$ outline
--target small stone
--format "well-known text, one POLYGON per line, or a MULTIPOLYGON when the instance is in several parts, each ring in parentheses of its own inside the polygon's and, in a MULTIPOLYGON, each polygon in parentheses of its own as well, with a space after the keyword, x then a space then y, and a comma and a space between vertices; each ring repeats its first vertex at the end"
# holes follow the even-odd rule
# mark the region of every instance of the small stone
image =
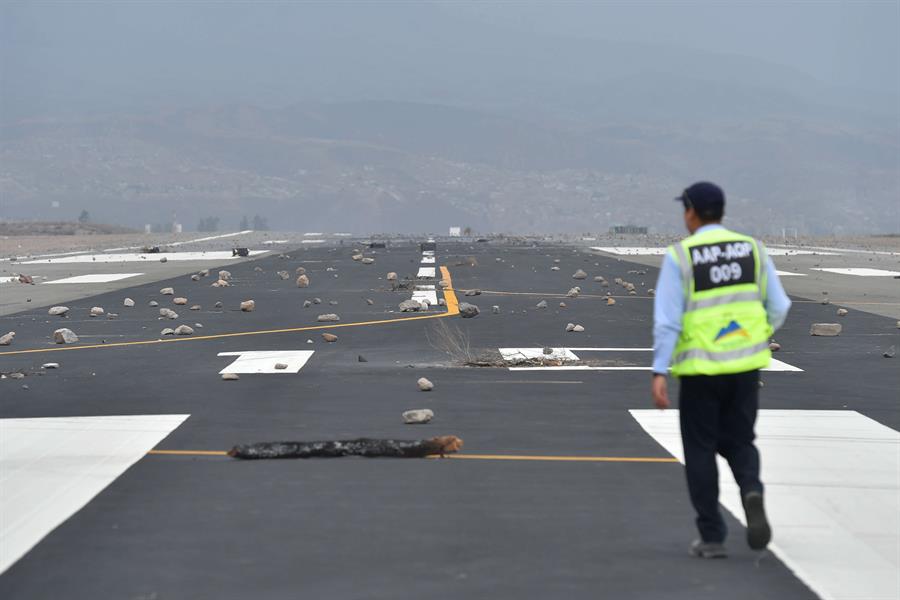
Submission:
POLYGON ((165 328, 161 330, 160 335, 163 336, 169 335, 173 335, 175 334, 175 330, 171 328, 165 328))
POLYGON ((843 308, 839 308, 837 311, 837 316, 845 316, 847 315, 849 311, 847 309, 843 308))
POLYGON ((90 309, 90 316, 93 317, 100 316, 104 314, 105 312, 103 308, 95 306, 90 309))
POLYGON ((239 375, 235 373, 225 373, 221 374, 221 380, 232 381, 239 380, 239 375))
POLYGON ((308 344, 312 344, 315 342, 311 339, 307 339, 306 343, 308 344))
POLYGON ((365 300, 366 304, 370 306, 374 305, 374 300, 367 298, 365 300))
POLYGON ((34 284, 33 279, 31 276, 24 274, 19 274, 18 278, 18 282, 20 283, 27 284, 34 284))
POLYGON ((420 391, 426 392, 434 389, 434 385, 431 381, 426 378, 422 377, 417 380, 417 384, 420 391))
POLYGON ((429 422, 433 419, 434 415, 433 411, 429 409, 416 409, 403 412, 402 417, 405 424, 424 424, 429 422))
POLYGON ((306 269, 304 267, 300 266, 295 270, 295 275, 303 275, 306 273, 306 269))
POLYGON ((615 299, 611 297, 608 297, 607 300, 607 305, 610 306, 615 305, 616 303, 615 299))
POLYGON ((574 331, 575 326, 576 325, 572 323, 568 323, 566 326, 565 330, 566 332, 570 332, 574 331))
POLYGON ((587 278, 587 274, 584 270, 578 269, 572 276, 572 278, 578 280, 582 280, 587 278))
POLYGON ((230 287, 230 283, 228 281, 221 279, 219 279, 211 284, 211 287, 217 287, 215 288, 226 287, 230 287))
POLYGON ((112 320, 118 318, 118 313, 107 313, 107 318, 108 320, 112 320))
POLYGON ((560 267, 556 266, 554 266, 549 270, 554 271, 560 271, 560 267))
POLYGON ((883 357, 886 358, 893 358, 896 354, 896 347, 892 345, 890 348, 883 353, 883 357))
POLYGON ((209 269, 205 269, 198 272, 198 273, 201 277, 205 277, 208 276, 210 272, 209 269))
POLYGON ((319 298, 314 298, 312 303, 317 305, 322 303, 322 300, 319 298))
POLYGON ((417 312, 423 308, 423 305, 419 302, 412 299, 408 299, 401 302, 398 306, 401 312, 417 312))
POLYGON ((559 307, 562 308, 566 308, 567 306, 567 304, 566 303, 561 301, 559 304, 559 307))
POLYGON ((148 306, 153 307, 158 307, 158 302, 154 300, 152 300, 148 302, 148 306))
POLYGON ((364 356, 360 355, 358 355, 358 362, 363 363, 368 362, 368 361, 364 356))
POLYGON ((18 372, 12 372, 14 373, 9 373, 7 376, 12 379, 24 379, 26 375, 24 373, 18 372))
POLYGON ((69 308, 65 306, 52 306, 48 311, 48 315, 55 316, 64 316, 69 312, 69 308))
POLYGON ((284 363, 276 363, 273 367, 277 370, 285 370, 288 368, 288 364, 284 363))
POLYGON ((575 287, 571 288, 567 293, 566 296, 570 298, 577 298, 579 295, 581 291, 580 287, 575 287))
POLYGON ((226 270, 220 270, 218 274, 218 277, 220 280, 229 281, 231 280, 232 276, 230 272, 226 270))
POLYGON ((370 265, 375 263, 375 259, 370 257, 365 257, 367 258, 362 258, 361 263, 366 265, 370 265))
POLYGON ((536 304, 536 308, 541 309, 545 309, 549 306, 546 300, 541 300, 536 304))
POLYGON ((203 308, 199 305, 192 305, 189 309, 189 310, 194 311, 198 311, 202 309, 203 308))
POLYGON ((168 287, 160 289, 159 293, 162 295, 174 295, 174 289, 171 287, 168 287))
POLYGON ((443 298, 439 298, 438 301, 438 305, 441 306, 446 306, 446 300, 443 298))
POLYGON ((14 331, 11 331, 6 334, 0 337, 0 346, 7 346, 11 345, 14 339, 16 334, 14 331))
POLYGON ((655 296, 655 289, 651 288, 649 289, 648 290, 648 295, 651 296, 655 296))
POLYGON ((838 336, 842 330, 841 324, 835 323, 815 323, 811 325, 810 332, 810 336, 820 336, 829 337, 838 336))
POLYGON ((305 288, 309 286, 309 279, 307 275, 303 274, 299 276, 296 281, 297 288, 305 288))
POLYGON ((243 312, 252 312, 255 308, 255 300, 247 300, 240 303, 240 310, 243 312))
POLYGON ((47 362, 49 363, 44 363, 41 368, 46 370, 49 369, 58 369, 60 365, 58 364, 60 363, 51 362, 47 362))
POLYGON ((187 325, 181 325, 176 327, 174 331, 174 335, 192 335, 194 332, 193 328, 187 325))
POLYGON ((223 303, 221 301, 217 301, 214 305, 214 308, 219 309, 220 309, 223 307, 223 303))
POLYGON ((196 328, 203 328, 203 325, 200 323, 195 323, 194 326, 196 328))
POLYGON ((166 308, 159 309, 159 313, 161 317, 166 318, 173 320, 178 318, 179 315, 174 311, 170 309, 166 308))
POLYGON ((477 289, 470 289, 472 290, 468 290, 465 292, 465 296, 470 296, 468 297, 481 295, 481 290, 477 289))
POLYGON ((473 318, 479 315, 480 311, 476 305, 464 302, 459 304, 459 310, 461 318, 473 318))
POLYGON ((181 297, 177 297, 173 299, 173 304, 178 305, 186 305, 188 301, 187 298, 181 297))
POLYGON ((196 274, 192 274, 190 278, 193 281, 199 281, 200 279, 200 275, 196 274))
POLYGON ((398 276, 396 272, 388 272, 386 278, 389 281, 396 281, 398 280, 398 276))
POLYGON ((823 299, 821 303, 822 305, 826 305, 830 304, 830 299, 826 297, 826 298, 823 299))
POLYGON ((335 322, 340 321, 340 317, 336 314, 332 313, 322 314, 318 315, 317 320, 319 322, 335 322))
POLYGON ((335 342, 338 340, 338 336, 335 335, 330 333, 322 333, 321 336, 324 341, 331 343, 335 342))
POLYGON ((78 342, 78 338, 76 334, 71 330, 67 328, 62 328, 54 331, 53 336, 55 343, 60 344, 67 344, 74 343, 78 342))
POLYGON ((770 342, 769 344, 769 348, 771 352, 776 352, 780 350, 781 349, 781 345, 779 343, 775 342, 770 342))
POLYGON ((493 305, 492 308, 492 313, 495 314, 500 314, 500 307, 497 305, 493 305))
POLYGON ((572 332, 576 332, 576 333, 585 331, 585 329, 582 325, 578 324, 576 324, 572 330, 572 332))
POLYGON ((125 298, 123 301, 123 306, 128 307, 133 307, 135 306, 135 302, 133 299, 129 298, 125 298))
POLYGON ((303 304, 303 307, 306 308, 310 307, 312 304, 313 303, 309 300, 305 300, 303 304))
POLYGON ((287 271, 279 271, 277 274, 280 279, 283 280, 288 280, 290 277, 290 273, 287 271))
POLYGON ((168 262, 168 258, 164 256, 159 259, 160 264, 161 263, 165 263, 168 262))
POLYGON ((340 303, 339 302, 335 300, 332 300, 327 303, 332 306, 336 306, 340 303))
POLYGON ((595 282, 600 283, 601 283, 606 280, 605 279, 603 276, 596 276, 593 278, 595 282))
POLYGON ((355 261, 359 261, 363 259, 363 255, 361 254, 353 254, 351 257, 351 259, 355 261))

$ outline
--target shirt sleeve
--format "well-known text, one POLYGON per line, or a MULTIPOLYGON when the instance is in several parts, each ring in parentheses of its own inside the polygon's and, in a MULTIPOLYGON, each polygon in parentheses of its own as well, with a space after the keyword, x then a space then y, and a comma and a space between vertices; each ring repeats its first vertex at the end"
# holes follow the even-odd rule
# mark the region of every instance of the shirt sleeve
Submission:
POLYGON ((791 302, 785 291, 779 278, 773 260, 768 256, 767 265, 767 282, 765 306, 769 323, 775 331, 782 326, 786 319, 791 306, 791 302))
POLYGON ((664 258, 655 289, 654 308, 654 350, 653 373, 667 374, 675 346, 682 327, 682 321, 685 305, 681 272, 673 256, 668 251, 664 258))

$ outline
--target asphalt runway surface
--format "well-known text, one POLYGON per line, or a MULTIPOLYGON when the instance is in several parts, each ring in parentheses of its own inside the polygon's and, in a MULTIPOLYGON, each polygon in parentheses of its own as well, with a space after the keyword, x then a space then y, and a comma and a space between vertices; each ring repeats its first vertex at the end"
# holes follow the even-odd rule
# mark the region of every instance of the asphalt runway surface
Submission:
MULTIPOLYGON (((233 287, 212 289, 210 276, 193 283, 186 274, 67 302, 69 317, 48 317, 45 305, 1 318, 0 329, 18 332, 12 347, 0 347, 0 372, 24 371, 27 377, 0 381, 2 419, 118 415, 190 415, 155 447, 155 452, 141 458, 0 575, 2 598, 460 598, 817 598, 807 582, 773 553, 756 554, 745 547, 743 526, 728 512, 730 558, 711 562, 688 557, 687 546, 696 536, 681 465, 628 412, 651 407, 648 371, 512 371, 504 367, 466 367, 440 349, 447 334, 467 339, 475 355, 503 348, 579 347, 632 348, 651 347, 653 267, 565 246, 438 243, 435 266, 448 268, 457 300, 478 304, 481 316, 465 320, 440 306, 423 313, 398 313, 397 305, 412 292, 390 290, 385 273, 415 276, 423 255, 412 243, 366 253, 376 264, 354 262, 346 245, 298 249, 229 264, 233 287), (261 441, 372 438, 419 439, 447 434, 465 440, 460 459, 335 459, 240 461, 218 454, 237 444, 261 441), (238 381, 222 381, 219 374, 235 357, 218 355, 253 351, 313 351, 297 373, 241 374, 238 381), (427 425, 404 425, 400 413, 413 408, 432 408, 436 418, 427 425), (57 327, 69 327, 81 337, 78 345, 58 346, 49 338, 57 327), (202 323, 190 337, 159 337, 161 328, 202 323), (168 285, 202 310, 190 311, 158 293, 168 285), (178 320, 160 320, 151 299, 180 313, 178 320), (306 267, 311 287, 296 288, 293 271, 306 267), (87 316, 93 305, 119 314, 115 320, 87 316), (612 282, 617 276, 638 284, 634 297, 612 282), (424 376, 436 384, 433 392, 419 392, 415 381, 424 376), (321 313, 339 313, 340 324, 318 323, 321 313), (569 322, 585 325, 584 333, 565 333, 569 322), (245 314, 237 307, 249 298, 257 309, 245 314), (563 297, 574 284, 582 287, 580 298, 563 297), (571 279, 579 267, 590 275, 584 282, 571 279), (324 343, 321 332, 336 333, 338 342, 324 343), (125 296, 135 299, 134 309, 121 306, 125 296), (617 298, 615 306, 606 306, 607 290, 617 298), (604 275, 609 289, 591 280, 604 275), (302 308, 315 297, 323 303, 302 308), (59 369, 42 370, 52 360, 59 369), (463 296, 476 287, 482 295, 463 296)), ((797 297, 787 324, 775 337, 784 348, 775 357, 804 371, 763 373, 762 409, 854 410, 893 430, 900 429, 900 369, 881 353, 900 342, 900 333, 890 317, 854 310, 840 320, 845 330, 836 338, 810 337, 810 322, 834 322, 837 305, 797 297)), ((648 353, 609 351, 596 365, 650 366, 648 353)))

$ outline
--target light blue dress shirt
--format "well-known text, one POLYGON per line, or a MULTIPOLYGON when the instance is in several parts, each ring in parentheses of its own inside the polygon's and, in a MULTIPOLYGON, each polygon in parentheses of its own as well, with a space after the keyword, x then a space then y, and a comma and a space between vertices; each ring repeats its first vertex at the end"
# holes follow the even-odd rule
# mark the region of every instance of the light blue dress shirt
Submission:
MULTIPOLYGON (((654 310, 654 350, 653 373, 668 373, 672 355, 682 328, 682 319, 686 302, 684 295, 681 271, 675 259, 666 252, 655 289, 654 310)), ((768 258, 766 266, 767 270, 767 286, 764 304, 770 325, 776 330, 782 326, 790 309, 791 303, 783 288, 772 260, 768 258)), ((718 224, 703 225, 695 234, 724 227, 718 224)))

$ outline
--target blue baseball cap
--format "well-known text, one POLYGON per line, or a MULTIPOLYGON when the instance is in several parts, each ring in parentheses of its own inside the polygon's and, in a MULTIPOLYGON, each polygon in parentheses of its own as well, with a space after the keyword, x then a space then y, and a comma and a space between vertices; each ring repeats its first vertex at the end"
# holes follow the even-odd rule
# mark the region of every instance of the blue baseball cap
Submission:
POLYGON ((713 215, 711 216, 720 215, 724 212, 725 198, 723 190, 715 184, 710 182, 697 182, 685 189, 680 196, 676 197, 675 200, 683 203, 686 208, 693 207, 698 215, 702 216, 713 215))

